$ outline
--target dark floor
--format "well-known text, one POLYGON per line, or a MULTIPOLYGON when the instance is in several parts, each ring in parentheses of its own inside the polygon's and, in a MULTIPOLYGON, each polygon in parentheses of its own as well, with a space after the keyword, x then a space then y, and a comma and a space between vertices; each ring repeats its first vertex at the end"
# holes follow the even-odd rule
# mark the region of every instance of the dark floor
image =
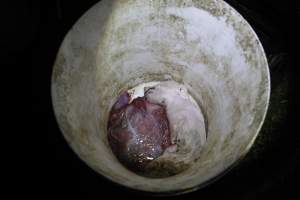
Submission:
MULTIPOLYGON (((296 28, 300 23, 299 17, 300 9, 290 1, 282 1, 278 2, 270 0, 228 0, 227 2, 240 12, 255 29, 263 45, 267 55, 270 67, 272 82, 272 93, 269 111, 263 128, 253 147, 242 163, 218 181, 211 185, 199 191, 182 196, 170 198, 178 199, 211 198, 223 197, 227 199, 261 199, 265 198, 280 199, 295 199, 290 196, 297 193, 300 184, 297 184, 299 176, 299 151, 299 137, 296 127, 296 106, 295 91, 297 79, 295 69, 299 63, 296 59, 299 54, 296 44, 299 40, 296 28)), ((73 1, 61 0, 31 2, 20 1, 18 6, 12 5, 10 15, 15 16, 5 23, 9 30, 8 34, 12 37, 22 31, 24 37, 17 37, 18 49, 10 48, 10 43, 4 41, 3 45, 7 48, 9 58, 19 55, 32 69, 32 109, 34 117, 31 121, 38 122, 31 128, 38 134, 36 141, 42 148, 34 154, 36 162, 35 176, 41 179, 38 184, 42 189, 34 192, 39 195, 41 200, 47 197, 55 199, 70 199, 74 198, 85 199, 104 199, 106 194, 112 197, 141 198, 142 194, 129 191, 106 180, 87 167, 70 149, 63 138, 56 123, 51 106, 50 89, 50 79, 53 63, 60 44, 67 32, 79 17, 98 0, 73 1)), ((17 59, 9 59, 11 64, 19 64, 17 59)), ((143 199, 152 199, 153 197, 143 196, 143 199)))

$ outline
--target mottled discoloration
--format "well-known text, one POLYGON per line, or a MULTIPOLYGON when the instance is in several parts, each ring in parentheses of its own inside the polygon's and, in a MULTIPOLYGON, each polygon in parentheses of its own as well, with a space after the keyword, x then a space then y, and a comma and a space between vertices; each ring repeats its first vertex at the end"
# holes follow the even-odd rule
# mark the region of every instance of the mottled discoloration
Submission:
POLYGON ((59 54, 58 54, 56 58, 55 65, 57 67, 53 68, 53 70, 52 77, 54 81, 57 81, 58 78, 62 76, 63 71, 63 67, 66 63, 65 57, 63 55, 59 54))
POLYGON ((120 161, 129 169, 135 172, 150 177, 145 171, 145 167, 154 160, 163 154, 163 153, 171 144, 169 124, 168 118, 166 112, 165 107, 161 105, 149 102, 145 97, 138 97, 132 100, 133 96, 130 96, 128 92, 123 92, 111 109, 107 128, 108 132, 108 140, 112 150, 120 161))
MULTIPOLYGON (((104 0, 97 4, 82 17, 74 26, 68 34, 61 47, 54 67, 52 81, 52 96, 55 113, 62 132, 72 148, 87 164, 107 178, 126 186, 141 190, 153 192, 184 192, 193 190, 201 186, 230 167, 237 160, 246 154, 256 137, 264 119, 268 104, 270 88, 269 75, 266 59, 262 48, 254 32, 245 20, 234 10, 221 0, 126 0, 122 1, 112 0, 104 0), (195 160, 194 164, 175 176, 162 179, 151 179, 139 176, 129 171, 119 163, 110 150, 106 137, 106 126, 109 109, 117 96, 120 92, 144 82, 167 80, 171 79, 184 84, 202 109, 206 119, 208 138, 200 157, 195 160)), ((169 167, 169 164, 159 164, 158 166, 169 167)))
POLYGON ((171 160, 155 160, 148 165, 147 166, 145 172, 147 175, 155 178, 173 176, 180 173, 189 168, 191 164, 189 164, 182 162, 178 163, 177 161, 176 163, 171 160))

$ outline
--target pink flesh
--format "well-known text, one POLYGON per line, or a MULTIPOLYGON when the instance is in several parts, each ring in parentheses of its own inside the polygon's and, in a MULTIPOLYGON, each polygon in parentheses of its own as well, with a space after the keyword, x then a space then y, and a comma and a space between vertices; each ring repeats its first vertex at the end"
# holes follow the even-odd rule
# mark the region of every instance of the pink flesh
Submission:
POLYGON ((108 123, 108 140, 113 152, 121 162, 130 169, 137 172, 143 172, 145 166, 154 159, 158 157, 163 153, 165 149, 171 145, 169 124, 165 108, 161 105, 150 103, 143 97, 139 97, 135 99, 129 104, 130 98, 127 92, 123 92, 118 99, 111 110, 108 123))

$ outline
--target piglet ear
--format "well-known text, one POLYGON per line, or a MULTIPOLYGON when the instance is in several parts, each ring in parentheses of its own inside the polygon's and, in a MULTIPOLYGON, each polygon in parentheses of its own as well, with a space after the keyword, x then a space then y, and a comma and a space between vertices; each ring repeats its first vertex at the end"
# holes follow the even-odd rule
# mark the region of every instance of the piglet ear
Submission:
POLYGON ((117 110, 122 108, 127 105, 128 105, 128 104, 130 101, 130 96, 127 91, 126 91, 122 93, 117 100, 112 109, 117 110))

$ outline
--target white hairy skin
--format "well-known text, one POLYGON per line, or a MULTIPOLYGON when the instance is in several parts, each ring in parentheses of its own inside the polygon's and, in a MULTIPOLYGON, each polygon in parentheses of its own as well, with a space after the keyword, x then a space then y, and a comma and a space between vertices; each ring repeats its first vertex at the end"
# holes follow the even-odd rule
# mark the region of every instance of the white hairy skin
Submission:
POLYGON ((200 108, 197 104, 189 94, 185 86, 181 84, 171 81, 159 82, 155 87, 145 88, 145 96, 149 102, 154 103, 160 104, 166 107, 169 123, 171 131, 171 141, 173 145, 166 149, 163 155, 158 158, 157 157, 157 161, 164 160, 168 160, 175 164, 180 163, 188 164, 200 156, 200 152, 202 148, 206 141, 205 122, 200 108))

